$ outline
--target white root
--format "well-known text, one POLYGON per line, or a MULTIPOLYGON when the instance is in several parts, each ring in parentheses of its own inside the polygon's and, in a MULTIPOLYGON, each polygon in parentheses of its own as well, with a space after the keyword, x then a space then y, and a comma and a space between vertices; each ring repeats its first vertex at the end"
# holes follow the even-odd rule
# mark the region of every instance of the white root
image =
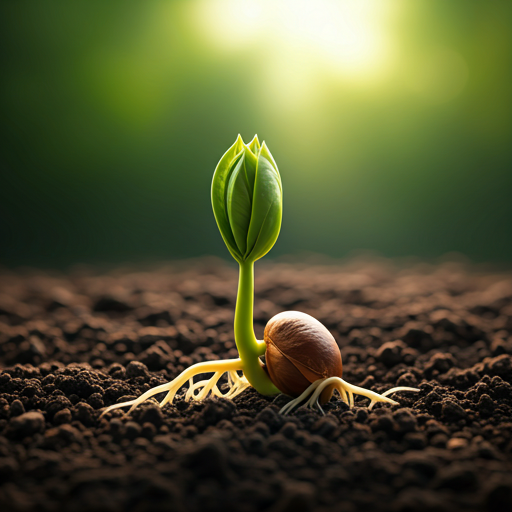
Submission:
POLYGON ((312 409, 316 407, 324 414, 325 414, 319 402, 320 396, 324 389, 332 385, 339 393, 341 398, 350 408, 354 408, 354 394, 358 394, 369 398, 371 402, 368 408, 370 411, 377 402, 383 402, 397 405, 399 403, 386 396, 393 393, 404 391, 419 392, 420 390, 416 388, 406 387, 396 387, 388 390, 381 394, 350 384, 338 377, 331 377, 324 379, 320 379, 314 382, 298 397, 286 404, 280 411, 281 414, 286 415, 299 406, 305 400, 304 407, 312 409))
MULTIPOLYGON (((126 416, 143 402, 160 393, 168 392, 159 405, 161 407, 173 401, 177 393, 188 380, 189 386, 184 398, 187 402, 191 400, 198 401, 203 400, 210 396, 232 399, 240 394, 251 385, 243 375, 239 375, 238 371, 243 371, 243 365, 241 359, 219 361, 211 361, 195 364, 184 371, 172 381, 152 388, 134 400, 112 405, 104 409, 100 417, 111 411, 129 406, 126 416), (223 374, 227 374, 228 384, 228 390, 223 393, 217 385, 223 374), (204 373, 214 373, 211 378, 194 383, 194 377, 204 373)), ((397 406, 397 402, 387 396, 393 393, 406 391, 417 392, 421 390, 414 388, 401 386, 390 389, 381 394, 350 384, 338 377, 320 379, 311 384, 299 397, 292 400, 281 409, 280 413, 286 415, 306 401, 303 406, 312 409, 316 407, 321 413, 325 414, 319 402, 321 394, 326 387, 333 385, 341 398, 350 408, 354 408, 354 393, 370 398, 371 402, 368 409, 372 409, 377 402, 384 402, 397 406)))
POLYGON ((167 392, 166 396, 159 404, 160 407, 172 402, 177 393, 186 382, 189 381, 189 387, 185 395, 185 401, 195 400, 197 401, 206 399, 209 395, 223 398, 232 399, 244 391, 250 385, 245 376, 239 376, 238 371, 243 371, 243 365, 241 359, 232 360, 210 361, 196 364, 188 368, 172 381, 155 387, 149 390, 136 399, 129 401, 109 406, 101 414, 100 418, 107 413, 114 410, 130 406, 130 408, 126 413, 126 415, 130 414, 135 408, 148 399, 162 392, 167 392), (221 392, 218 386, 219 379, 227 373, 229 389, 225 393, 221 392), (204 373, 213 373, 215 374, 209 379, 193 383, 194 376, 204 373))

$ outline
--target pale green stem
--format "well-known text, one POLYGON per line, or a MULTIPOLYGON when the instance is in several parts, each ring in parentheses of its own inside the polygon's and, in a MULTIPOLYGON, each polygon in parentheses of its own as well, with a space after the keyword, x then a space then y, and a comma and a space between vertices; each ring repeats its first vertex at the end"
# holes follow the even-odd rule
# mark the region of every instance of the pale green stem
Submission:
POLYGON ((260 394, 267 395, 273 395, 281 393, 274 385, 262 367, 259 358, 265 351, 265 344, 256 340, 253 328, 254 281, 254 262, 242 262, 240 266, 239 282, 234 323, 235 340, 240 357, 242 361, 244 375, 250 383, 260 394))

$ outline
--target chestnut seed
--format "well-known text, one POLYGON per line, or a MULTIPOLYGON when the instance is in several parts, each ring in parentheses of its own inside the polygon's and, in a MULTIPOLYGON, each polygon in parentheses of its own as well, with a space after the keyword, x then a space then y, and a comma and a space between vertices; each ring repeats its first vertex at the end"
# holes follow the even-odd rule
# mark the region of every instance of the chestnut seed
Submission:
MULTIPOLYGON (((267 323, 264 333, 264 340, 266 344, 265 360, 266 364, 265 368, 275 386, 283 393, 293 397, 297 397, 308 388, 310 384, 319 379, 342 376, 342 361, 339 348, 334 338, 324 325, 310 315, 295 311, 288 311, 277 314, 267 323)), ((320 398, 320 403, 325 403, 331 398, 334 387, 324 389, 320 398)))

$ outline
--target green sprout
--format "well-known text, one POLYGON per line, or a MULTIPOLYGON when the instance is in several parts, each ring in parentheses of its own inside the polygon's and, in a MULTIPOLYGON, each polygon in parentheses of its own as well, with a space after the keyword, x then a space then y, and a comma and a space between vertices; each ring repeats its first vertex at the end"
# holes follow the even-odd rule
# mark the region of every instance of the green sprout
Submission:
POLYGON ((282 182, 277 166, 265 143, 260 144, 256 135, 247 146, 240 136, 222 157, 215 170, 211 189, 213 211, 222 237, 230 253, 239 265, 239 281, 234 323, 235 339, 240 358, 236 359, 203 362, 190 366, 171 382, 152 388, 136 399, 107 407, 102 414, 130 405, 129 413, 141 403, 159 393, 167 392, 159 407, 171 402, 183 385, 190 382, 184 400, 202 400, 211 395, 232 399, 252 385, 261 395, 271 396, 281 393, 280 389, 295 398, 280 410, 285 415, 304 402, 306 407, 316 407, 323 413, 320 403, 329 400, 335 389, 350 407, 354 406, 353 394, 359 394, 371 399, 370 410, 377 401, 397 405, 397 402, 387 397, 390 393, 419 390, 402 386, 391 389, 381 395, 348 383, 342 379, 342 362, 338 345, 327 329, 315 319, 306 314, 292 311, 280 313, 271 319, 265 328, 264 341, 257 341, 253 327, 254 283, 254 263, 270 251, 279 236, 282 216, 282 182), (218 382, 227 373, 228 389, 224 393, 219 389, 218 382), (194 377, 207 373, 214 373, 209 379, 194 382, 194 377), (265 355, 267 367, 259 359, 265 355))
POLYGON ((147 399, 159 393, 168 392, 160 404, 160 408, 172 401, 181 387, 189 380, 189 387, 184 399, 202 400, 210 395, 232 399, 251 385, 260 393, 268 396, 280 393, 263 368, 260 357, 264 355, 266 346, 265 342, 257 340, 253 328, 254 282, 254 262, 269 252, 278 238, 282 216, 282 182, 276 163, 265 143, 261 145, 256 135, 247 146, 240 135, 217 164, 212 183, 212 206, 219 229, 229 251, 240 267, 239 282, 234 324, 235 339, 240 358, 231 360, 211 361, 195 364, 184 371, 171 382, 152 388, 136 399, 107 407, 102 414, 122 407, 131 406, 128 413, 147 399), (229 390, 223 394, 219 389, 218 381, 225 373, 228 378, 229 390), (206 373, 213 373, 212 378, 193 383, 194 377, 206 373))
POLYGON ((271 395, 280 393, 260 364, 259 357, 265 355, 266 343, 257 341, 253 328, 254 274, 254 262, 264 256, 274 245, 278 237, 281 225, 282 213, 282 184, 277 166, 265 143, 261 146, 256 135, 248 146, 244 144, 242 139, 239 135, 237 141, 224 155, 217 166, 212 183, 212 205, 217 224, 228 249, 240 266, 239 282, 234 324, 235 340, 243 365, 244 375, 253 387, 262 394, 271 395))

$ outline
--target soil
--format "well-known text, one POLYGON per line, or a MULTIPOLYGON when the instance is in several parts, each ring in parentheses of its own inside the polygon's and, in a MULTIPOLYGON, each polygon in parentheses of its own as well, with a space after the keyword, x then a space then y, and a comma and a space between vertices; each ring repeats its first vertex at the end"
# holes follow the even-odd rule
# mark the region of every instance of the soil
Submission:
POLYGON ((285 417, 278 413, 289 397, 263 397, 251 388, 232 401, 215 399, 189 404, 180 397, 162 410, 149 400, 126 419, 119 410, 99 419, 101 408, 137 395, 178 375, 183 369, 199 361, 237 357, 232 330, 237 281, 237 269, 211 259, 147 271, 119 270, 102 275, 82 269, 67 274, 3 271, 0 285, 0 511, 238 511, 304 512, 317 511, 505 511, 512 507, 512 275, 478 271, 455 264, 399 268, 386 261, 333 264, 263 263, 256 267, 255 330, 260 338, 265 324, 276 313, 289 309, 307 312, 325 324, 340 344, 346 381, 381 392, 399 385, 420 387, 421 392, 395 394, 398 406, 378 405, 369 413, 367 399, 359 397, 352 411, 337 397, 324 406, 325 413, 301 409, 285 417))

